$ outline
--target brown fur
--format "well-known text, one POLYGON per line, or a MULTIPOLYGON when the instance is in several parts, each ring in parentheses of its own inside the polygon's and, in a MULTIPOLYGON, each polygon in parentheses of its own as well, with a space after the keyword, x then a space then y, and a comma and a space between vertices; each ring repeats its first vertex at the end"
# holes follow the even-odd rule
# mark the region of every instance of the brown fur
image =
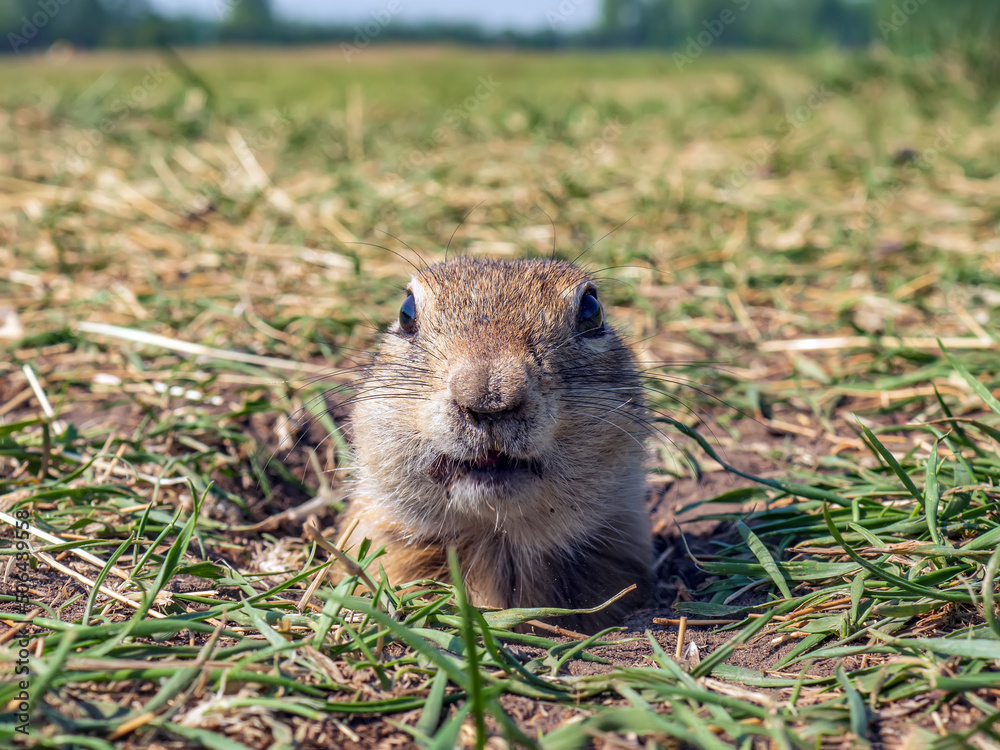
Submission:
POLYGON ((649 596, 651 553, 648 517, 644 509, 643 444, 647 416, 632 354, 608 326, 591 336, 577 330, 578 307, 583 293, 597 290, 593 280, 577 267, 557 261, 523 260, 510 262, 462 258, 425 269, 410 282, 417 312, 415 333, 407 334, 397 324, 389 330, 361 387, 353 420, 357 490, 347 515, 360 521, 354 540, 366 536, 388 551, 381 561, 394 585, 424 578, 447 578, 446 549, 456 547, 469 592, 478 606, 590 608, 634 583, 639 590, 599 613, 563 620, 568 626, 591 631, 619 622, 626 611, 642 605, 649 596), (518 471, 509 484, 473 480, 485 456, 500 454, 517 463, 518 471))

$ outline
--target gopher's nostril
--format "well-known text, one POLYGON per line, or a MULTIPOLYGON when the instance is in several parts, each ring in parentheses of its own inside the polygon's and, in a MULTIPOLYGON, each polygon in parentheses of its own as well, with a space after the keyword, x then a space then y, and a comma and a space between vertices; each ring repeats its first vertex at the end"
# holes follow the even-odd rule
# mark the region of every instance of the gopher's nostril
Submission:
POLYGON ((529 398, 529 377, 522 362, 514 359, 508 360, 494 359, 483 357, 462 362, 450 373, 448 381, 449 394, 455 406, 469 423, 501 422, 518 416, 529 398))
POLYGON ((501 422, 505 420, 516 418, 521 412, 523 404, 518 404, 508 408, 493 408, 481 406, 474 407, 461 404, 456 401, 455 404, 462 416, 469 422, 477 425, 489 422, 501 422))

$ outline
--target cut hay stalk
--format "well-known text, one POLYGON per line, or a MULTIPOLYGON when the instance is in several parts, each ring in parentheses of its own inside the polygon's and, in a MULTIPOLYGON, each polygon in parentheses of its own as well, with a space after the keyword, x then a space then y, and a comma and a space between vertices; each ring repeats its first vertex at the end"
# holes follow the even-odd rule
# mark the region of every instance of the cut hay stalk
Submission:
POLYGON ((191 355, 226 361, 240 362, 268 368, 317 374, 329 372, 330 368, 306 363, 292 362, 276 358, 209 347, 139 330, 94 322, 80 321, 75 325, 81 332, 121 339, 191 355))

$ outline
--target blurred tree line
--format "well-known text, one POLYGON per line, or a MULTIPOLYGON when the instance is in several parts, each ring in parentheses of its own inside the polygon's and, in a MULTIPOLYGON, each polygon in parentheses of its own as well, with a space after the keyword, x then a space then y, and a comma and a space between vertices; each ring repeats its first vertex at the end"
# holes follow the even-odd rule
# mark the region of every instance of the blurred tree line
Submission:
POLYGON ((597 36, 604 41, 627 46, 682 48, 692 41, 704 43, 710 37, 722 47, 805 48, 826 44, 857 47, 873 40, 878 3, 853 0, 604 0, 597 36))
POLYGON ((194 19, 157 16, 146 0, 0 0, 0 27, 6 43, 0 45, 0 52, 42 51, 58 41, 81 47, 145 47, 161 45, 194 46, 231 43, 291 44, 342 42, 366 44, 377 36, 379 41, 453 41, 476 44, 501 44, 540 48, 575 47, 627 47, 667 49, 683 54, 699 54, 708 47, 798 49, 826 46, 859 47, 881 41, 897 51, 909 54, 935 53, 947 48, 959 50, 971 64, 982 66, 1000 78, 1000 0, 603 0, 599 21, 592 28, 570 32, 568 19, 579 10, 583 0, 546 0, 548 25, 532 33, 492 32, 470 25, 405 25, 386 10, 371 13, 371 18, 341 26, 321 26, 285 21, 273 15, 269 0, 205 0, 212 13, 194 19))
POLYGON ((880 42, 901 55, 924 56, 946 53, 958 56, 989 89, 1000 89, 1000 0, 604 0, 599 26, 583 35, 588 42, 601 45, 672 49, 679 66, 711 46, 732 48, 808 49, 822 46, 861 47, 880 42))

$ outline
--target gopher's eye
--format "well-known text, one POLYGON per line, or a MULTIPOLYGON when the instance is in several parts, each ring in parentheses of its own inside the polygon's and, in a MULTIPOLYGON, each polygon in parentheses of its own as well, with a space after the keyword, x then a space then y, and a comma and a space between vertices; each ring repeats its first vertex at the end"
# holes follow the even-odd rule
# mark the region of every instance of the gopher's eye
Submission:
POLYGON ((597 299, 595 293, 591 291, 586 291, 581 298, 578 311, 577 322, 577 329, 580 333, 587 334, 597 334, 603 331, 603 312, 600 303, 597 299))
POLYGON ((399 322, 400 328, 403 333, 411 335, 416 333, 417 328, 416 315, 416 306, 413 294, 408 292, 399 312, 399 322))

